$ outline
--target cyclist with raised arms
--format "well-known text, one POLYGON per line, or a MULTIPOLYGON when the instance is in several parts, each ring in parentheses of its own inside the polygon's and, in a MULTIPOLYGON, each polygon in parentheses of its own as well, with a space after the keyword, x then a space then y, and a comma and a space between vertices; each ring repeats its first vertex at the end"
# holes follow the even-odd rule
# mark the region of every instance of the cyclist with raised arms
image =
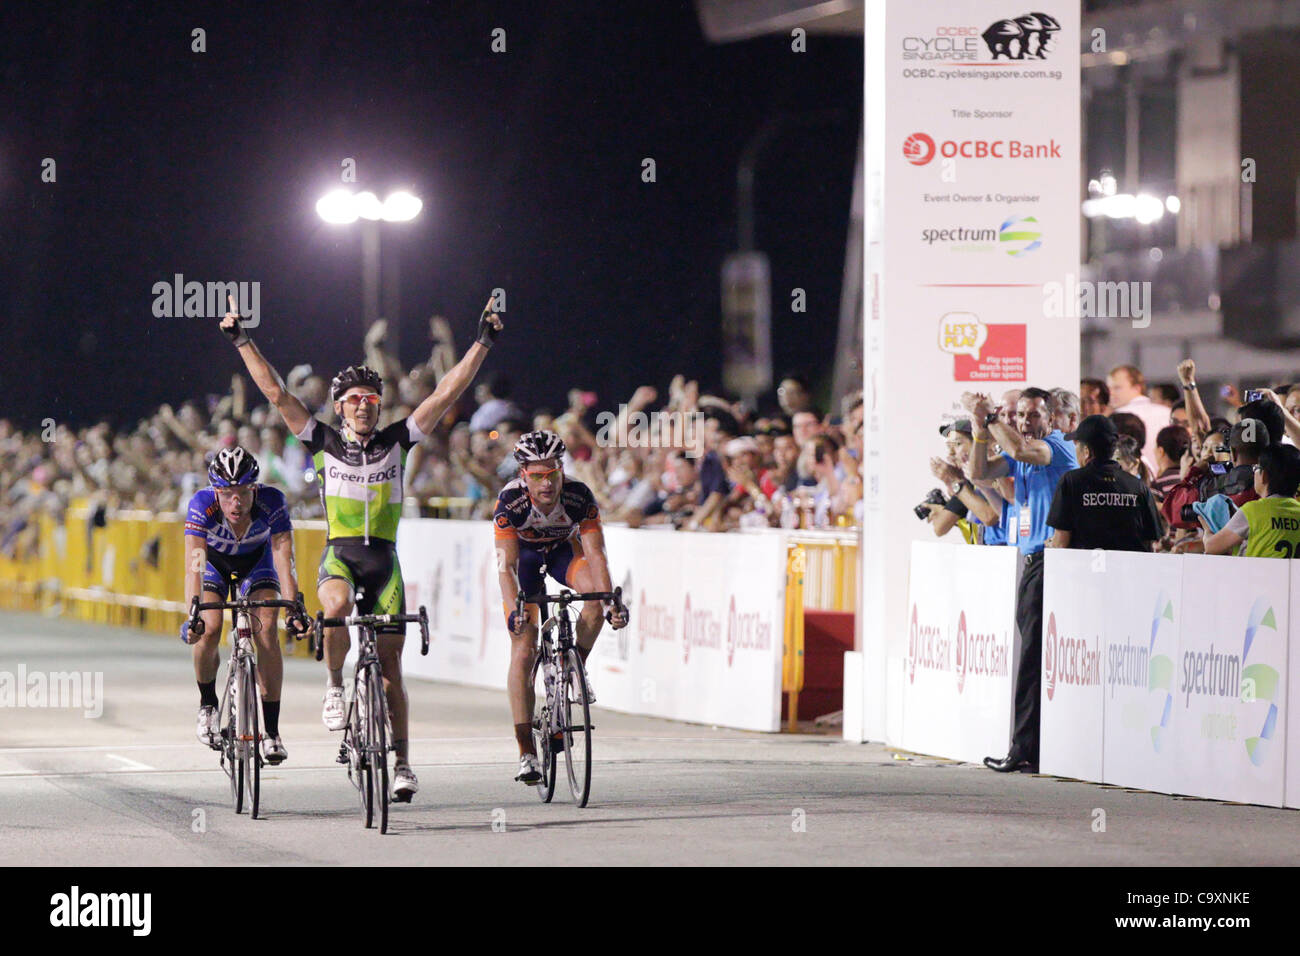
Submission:
MULTIPOLYGON (((327 539, 318 574, 318 597, 327 618, 361 614, 404 614, 404 587, 396 550, 397 529, 402 507, 404 470, 408 450, 430 433, 474 378, 503 324, 488 302, 479 319, 476 341, 433 391, 407 418, 378 430, 382 379, 368 367, 349 366, 334 377, 330 393, 342 425, 338 429, 313 417, 254 345, 233 309, 221 321, 221 330, 231 339, 263 395, 280 413, 288 427, 313 456, 327 523, 327 539)), ((407 700, 400 666, 405 626, 377 627, 377 646, 390 714, 395 755, 392 794, 395 801, 408 802, 418 790, 418 781, 409 764, 407 700)), ((346 718, 343 696, 343 666, 350 642, 347 627, 326 629, 324 653, 328 674, 322 717, 328 730, 343 730, 346 718)))
MULTIPOLYGON (((259 466, 253 455, 239 445, 217 452, 209 470, 210 487, 199 490, 189 501, 184 530, 186 556, 185 599, 187 607, 200 590, 212 593, 205 600, 228 601, 232 592, 254 600, 277 600, 283 584, 285 595, 299 596, 294 560, 292 526, 282 491, 258 483, 259 466)), ((269 765, 278 765, 288 757, 278 729, 283 666, 276 632, 278 608, 257 608, 254 613, 257 672, 263 707, 262 757, 269 765)), ((180 627, 181 640, 193 646, 193 661, 200 694, 197 734, 200 741, 214 748, 219 744, 217 677, 223 616, 219 609, 202 612, 193 631, 187 619, 180 627)), ((305 614, 291 613, 286 623, 292 632, 303 635, 310 626, 305 614)))
MULTIPOLYGON (((529 602, 522 617, 515 608, 520 589, 530 599, 545 593, 545 575, 578 592, 608 592, 612 590, 598 506, 591 490, 584 483, 564 476, 562 466, 565 445, 557 433, 535 430, 520 437, 513 454, 520 465, 519 477, 507 484, 499 494, 494 513, 494 531, 501 591, 512 645, 508 677, 508 693, 520 756, 518 780, 535 787, 542 776, 531 729, 535 692, 529 681, 537 652, 539 603, 529 602)), ((577 649, 584 665, 606 619, 616 630, 628 624, 628 609, 610 602, 586 601, 576 626, 577 649)), ((596 700, 588 679, 586 692, 589 703, 596 700)))

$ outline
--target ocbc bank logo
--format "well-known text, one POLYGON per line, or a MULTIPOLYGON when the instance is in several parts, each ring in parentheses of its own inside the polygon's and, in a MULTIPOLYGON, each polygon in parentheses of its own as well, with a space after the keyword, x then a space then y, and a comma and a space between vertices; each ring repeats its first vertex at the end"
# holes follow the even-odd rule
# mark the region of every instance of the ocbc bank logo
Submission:
POLYGON ((1055 690, 1056 676, 1056 653, 1057 635, 1054 611, 1049 616, 1047 630, 1045 637, 1043 675, 1044 689, 1049 700, 1053 699, 1055 690))
POLYGON ((1054 612, 1050 612, 1044 642, 1043 685, 1049 700, 1053 699, 1058 681, 1064 685, 1101 686, 1100 664, 1100 650, 1091 648, 1085 640, 1058 636, 1054 612))
POLYGON ((909 682, 914 682, 917 668, 936 670, 946 670, 949 666, 949 648, 939 627, 920 624, 917 604, 913 604, 909 634, 907 669, 909 682))
POLYGON ((963 610, 959 616, 954 652, 954 666, 956 674, 956 684, 959 695, 962 691, 965 681, 967 665, 967 639, 966 616, 963 610))

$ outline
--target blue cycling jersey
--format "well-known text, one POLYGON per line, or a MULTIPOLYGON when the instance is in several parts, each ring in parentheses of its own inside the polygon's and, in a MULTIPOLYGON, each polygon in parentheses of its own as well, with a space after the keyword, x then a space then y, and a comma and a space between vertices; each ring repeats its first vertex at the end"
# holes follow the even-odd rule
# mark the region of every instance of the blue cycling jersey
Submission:
POLYGON ((205 537, 208 549, 226 555, 247 555, 266 546, 271 535, 293 530, 283 492, 269 486, 259 485, 255 493, 248 529, 242 537, 237 537, 226 522, 214 489, 210 487, 199 490, 190 500, 184 530, 185 535, 205 537))

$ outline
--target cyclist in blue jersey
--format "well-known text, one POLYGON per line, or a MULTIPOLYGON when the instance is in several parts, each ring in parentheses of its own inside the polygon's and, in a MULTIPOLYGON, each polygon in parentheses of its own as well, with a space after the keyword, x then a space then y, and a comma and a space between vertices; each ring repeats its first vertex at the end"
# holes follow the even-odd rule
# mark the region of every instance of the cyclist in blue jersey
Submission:
MULTIPOLYGON (((232 593, 255 600, 277 600, 283 584, 285 594, 299 596, 294 563, 292 527, 283 492, 257 483, 260 467, 252 454, 240 446, 219 450, 209 469, 210 487, 199 490, 190 500, 184 530, 186 560, 185 589, 186 607, 201 590, 206 601, 228 601, 232 593)), ((283 663, 277 637, 277 608, 258 608, 254 620, 258 680, 263 702, 264 731, 262 742, 263 759, 273 766, 288 758, 278 728, 283 663)), ((193 631, 187 619, 180 627, 181 640, 193 646, 193 661, 200 694, 197 735, 201 742, 216 748, 219 735, 216 686, 223 615, 216 609, 202 612, 193 631)), ((304 614, 291 613, 286 624, 295 634, 305 634, 310 624, 304 614)))

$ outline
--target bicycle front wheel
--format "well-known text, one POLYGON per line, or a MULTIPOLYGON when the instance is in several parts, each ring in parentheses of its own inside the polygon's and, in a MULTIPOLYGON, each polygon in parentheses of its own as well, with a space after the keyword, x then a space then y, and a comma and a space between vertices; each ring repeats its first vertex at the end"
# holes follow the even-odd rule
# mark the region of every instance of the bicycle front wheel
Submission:
POLYGON ((226 773, 230 782, 232 803, 236 814, 242 813, 244 790, 243 765, 238 758, 239 708, 239 696, 236 685, 236 673, 232 662, 219 712, 218 726, 221 737, 222 768, 226 773))
POLYGON ((387 704, 383 686, 382 674, 378 665, 372 665, 367 683, 370 703, 368 709, 370 745, 371 783, 373 790, 372 803, 378 812, 380 834, 387 834, 390 801, 389 780, 387 758, 388 743, 387 738, 387 704))
POLYGON ((566 655, 563 679, 558 693, 559 705, 562 709, 565 764, 572 794, 579 807, 586 807, 590 796, 592 739, 589 706, 586 693, 585 668, 576 650, 570 649, 566 655))
POLYGON ((374 819, 373 766, 371 758, 371 730, 368 712, 370 706, 367 673, 363 671, 358 674, 354 684, 354 694, 350 712, 350 731, 357 761, 358 775, 355 782, 359 789, 363 812, 363 824, 366 829, 372 828, 374 819))
POLYGON ((255 663, 251 657, 246 659, 243 670, 244 690, 240 699, 245 702, 246 712, 245 721, 246 737, 243 741, 244 747, 245 780, 250 810, 250 818, 257 820, 260 806, 260 769, 261 765, 259 723, 261 702, 257 684, 255 663))

